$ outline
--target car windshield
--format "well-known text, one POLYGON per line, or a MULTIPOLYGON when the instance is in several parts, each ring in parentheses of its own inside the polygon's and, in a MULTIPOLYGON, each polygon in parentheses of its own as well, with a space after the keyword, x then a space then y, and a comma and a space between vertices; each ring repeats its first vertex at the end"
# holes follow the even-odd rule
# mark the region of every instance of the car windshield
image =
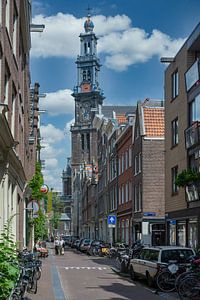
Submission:
POLYGON ((88 244, 92 241, 88 239, 83 241, 85 243, 83 244, 88 244))
POLYGON ((193 251, 189 249, 171 249, 167 250, 163 250, 161 256, 161 262, 165 263, 169 263, 171 261, 177 261, 177 263, 184 263, 188 262, 189 258, 193 255, 194 255, 193 251))

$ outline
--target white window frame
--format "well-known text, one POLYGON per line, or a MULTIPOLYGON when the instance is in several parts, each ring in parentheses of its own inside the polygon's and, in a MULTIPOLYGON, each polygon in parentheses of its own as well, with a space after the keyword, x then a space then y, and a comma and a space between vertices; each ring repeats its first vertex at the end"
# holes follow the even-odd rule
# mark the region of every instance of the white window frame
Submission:
POLYGON ((129 200, 129 182, 127 182, 126 185, 126 202, 130 201, 129 200))
POLYGON ((124 189, 124 185, 122 185, 121 189, 121 193, 122 197, 121 200, 121 204, 124 204, 124 199, 125 201, 124 196, 124 191, 125 193, 124 189))
POLYGON ((6 18, 5 23, 5 25, 7 29, 8 33, 10 33, 10 0, 6 0, 5 9, 5 20, 6 18))
POLYGON ((15 5, 14 3, 13 14, 13 21, 14 19, 13 28, 13 53, 16 57, 17 51, 17 31, 18 17, 17 10, 15 5))
POLYGON ((129 167, 131 167, 132 163, 132 149, 133 148, 129 147, 129 167))
POLYGON ((172 75, 172 99, 174 99, 178 96, 179 92, 179 74, 177 69, 172 75))

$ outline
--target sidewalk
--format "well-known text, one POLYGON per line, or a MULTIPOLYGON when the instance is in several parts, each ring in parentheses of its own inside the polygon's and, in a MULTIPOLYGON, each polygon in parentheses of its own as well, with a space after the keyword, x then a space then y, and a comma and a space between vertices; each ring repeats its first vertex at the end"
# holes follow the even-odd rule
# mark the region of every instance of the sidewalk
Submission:
POLYGON ((23 299, 28 300, 39 300, 43 299, 44 300, 48 299, 49 300, 55 300, 54 293, 54 291, 52 283, 52 274, 51 270, 52 266, 52 259, 51 255, 46 258, 43 258, 42 261, 42 274, 40 279, 38 282, 38 289, 37 294, 27 294, 25 298, 23 299))

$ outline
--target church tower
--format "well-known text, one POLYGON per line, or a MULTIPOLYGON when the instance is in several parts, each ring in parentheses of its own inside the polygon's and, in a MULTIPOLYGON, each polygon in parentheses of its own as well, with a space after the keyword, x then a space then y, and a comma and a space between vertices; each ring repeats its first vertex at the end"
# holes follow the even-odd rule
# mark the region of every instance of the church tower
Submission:
POLYGON ((77 65, 77 84, 74 88, 73 95, 75 102, 75 122, 73 126, 71 126, 72 148, 72 159, 71 161, 72 169, 79 169, 79 166, 83 164, 91 164, 96 157, 97 153, 97 136, 96 129, 92 127, 92 122, 96 113, 98 114, 104 98, 101 90, 99 86, 99 80, 100 62, 97 56, 97 37, 93 31, 94 25, 90 18, 90 14, 88 14, 87 19, 84 24, 84 28, 85 32, 80 34, 80 55, 78 55, 76 63, 77 65))

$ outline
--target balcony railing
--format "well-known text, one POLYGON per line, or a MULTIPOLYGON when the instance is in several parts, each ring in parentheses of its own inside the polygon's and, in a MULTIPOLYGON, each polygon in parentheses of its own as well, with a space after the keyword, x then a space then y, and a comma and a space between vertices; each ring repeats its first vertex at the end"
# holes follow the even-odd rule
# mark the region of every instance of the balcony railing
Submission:
POLYGON ((200 144, 200 121, 196 121, 193 125, 185 130, 185 141, 186 149, 188 149, 199 144, 200 144))
POLYGON ((186 190, 187 200, 189 202, 196 201, 200 200, 200 183, 198 182, 195 182, 191 183, 186 186, 186 190))

